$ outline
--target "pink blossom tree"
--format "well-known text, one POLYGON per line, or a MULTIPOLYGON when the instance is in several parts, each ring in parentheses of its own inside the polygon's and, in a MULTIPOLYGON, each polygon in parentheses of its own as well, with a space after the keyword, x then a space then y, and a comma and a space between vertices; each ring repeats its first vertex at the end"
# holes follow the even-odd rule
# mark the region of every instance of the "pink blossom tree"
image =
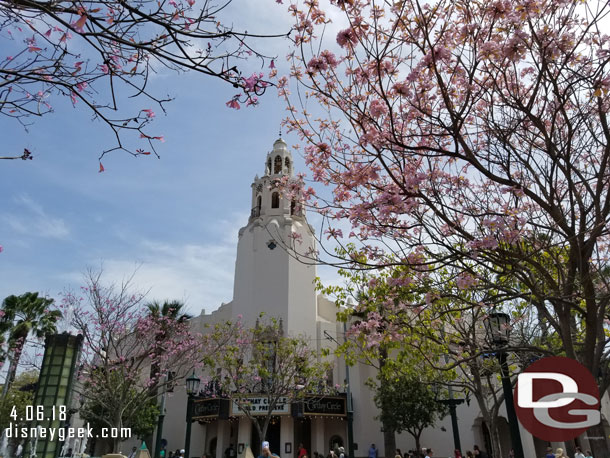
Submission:
MULTIPOLYGON (((381 269, 367 270, 361 269, 365 259, 355 251, 339 253, 343 257, 355 257, 352 266, 338 270, 345 286, 320 286, 322 293, 331 297, 343 307, 337 318, 349 324, 346 340, 338 351, 348 356, 348 360, 370 365, 378 370, 378 384, 370 384, 379 393, 385 391, 384 382, 394 378, 401 381, 418 379, 421 384, 432 384, 461 398, 474 398, 490 434, 490 446, 493 456, 505 456, 509 451, 502 446, 501 411, 504 397, 500 376, 500 367, 494 351, 490 349, 484 324, 488 311, 477 304, 486 302, 498 292, 492 289, 473 287, 465 290, 460 282, 439 270, 435 278, 431 275, 422 282, 407 265, 389 266, 381 269)), ((547 331, 542 330, 534 309, 516 305, 512 310, 513 322, 508 346, 510 371, 514 374, 522 370, 535 359, 559 353, 562 347, 558 339, 549 338, 547 331)), ((381 412, 380 420, 389 419, 390 427, 383 425, 386 450, 396 449, 392 429, 392 415, 381 412)))
POLYGON ((293 116, 286 123, 305 140, 304 152, 315 180, 331 187, 330 197, 314 202, 330 223, 329 236, 340 241, 347 225, 350 239, 365 251, 369 268, 402 263, 414 270, 413 279, 433 276, 444 268, 462 289, 487 288, 497 293, 478 306, 525 304, 535 311, 542 323, 560 337, 562 353, 583 363, 598 379, 602 392, 610 385, 609 333, 610 273, 608 269, 610 215, 610 129, 607 115, 610 108, 610 39, 604 26, 610 12, 609 2, 572 0, 405 1, 334 0, 325 12, 316 0, 291 4, 297 32, 292 60, 292 97, 285 78, 278 81, 293 116), (330 40, 322 31, 341 29, 330 40), (324 108, 322 112, 311 107, 314 101, 324 108), (330 17, 343 21, 337 25, 330 23, 330 17))
POLYGON ((328 363, 318 361, 318 353, 310 347, 308 342, 304 337, 286 335, 281 322, 271 318, 271 320, 258 320, 255 327, 249 328, 240 322, 235 323, 229 322, 216 325, 206 337, 211 345, 220 349, 205 359, 206 367, 212 375, 210 382, 219 387, 222 394, 229 396, 240 412, 248 418, 255 427, 261 441, 266 440, 267 429, 277 409, 289 407, 291 403, 302 401, 308 396, 320 396, 332 390, 327 385, 327 375, 330 368, 328 363), (260 412, 252 402, 254 397, 265 400, 266 410, 260 412))
MULTIPOLYGON (((143 301, 145 296, 131 291, 130 278, 120 285, 104 285, 100 272, 89 271, 86 278, 86 284, 79 295, 70 293, 64 294, 62 303, 67 315, 71 316, 71 324, 84 338, 83 359, 76 390, 83 403, 83 415, 111 428, 120 428, 135 421, 140 410, 147 408, 157 395, 165 392, 174 384, 180 382, 195 368, 200 366, 208 350, 201 336, 190 331, 189 323, 150 313, 143 301), (171 369, 173 378, 165 377, 171 369), (156 373, 151 373, 151 367, 156 368, 156 373)), ((121 438, 113 438, 112 451, 118 451, 121 438)))
MULTIPOLYGON (((114 137, 114 145, 100 152, 100 160, 108 151, 123 150, 137 156, 155 154, 155 142, 164 141, 162 136, 149 130, 149 125, 155 116, 155 107, 162 110, 169 98, 151 92, 148 82, 152 74, 169 70, 180 72, 190 71, 222 80, 239 90, 232 102, 238 105, 238 100, 252 105, 265 90, 266 84, 261 75, 243 75, 240 66, 247 57, 254 56, 264 63, 269 59, 248 44, 253 39, 272 36, 257 35, 235 28, 224 20, 223 12, 232 1, 194 0, 140 0, 133 2, 102 0, 86 2, 68 0, 48 3, 21 0, 0 2, 0 39, 3 45, 0 60, 0 113, 26 126, 34 119, 51 113, 57 98, 66 98, 75 106, 83 106, 109 128, 114 137), (125 96, 136 97, 140 107, 133 112, 122 111, 125 96), (127 140, 130 132, 138 134, 144 145, 132 149, 133 142, 127 140)), ((2 154, 0 159, 32 159, 33 155, 27 148, 22 153, 2 154)))

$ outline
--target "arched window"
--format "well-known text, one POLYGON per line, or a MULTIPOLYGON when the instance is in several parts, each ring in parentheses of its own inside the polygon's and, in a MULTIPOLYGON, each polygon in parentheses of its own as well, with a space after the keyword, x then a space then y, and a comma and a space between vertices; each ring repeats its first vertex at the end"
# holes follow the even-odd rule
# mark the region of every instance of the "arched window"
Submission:
POLYGON ((256 212, 256 216, 260 216, 260 214, 262 203, 262 198, 260 195, 257 197, 256 212))
POLYGON ((289 158, 287 156, 285 159, 285 166, 287 173, 290 173, 291 171, 291 163, 289 158))
POLYGON ((267 165, 267 174, 271 174, 271 169, 272 163, 271 158, 268 158, 267 165))
POLYGON ((272 195, 272 208, 279 208, 279 203, 280 201, 279 194, 278 192, 274 192, 272 195))
POLYGON ((339 447, 343 447, 343 439, 342 437, 337 435, 333 435, 330 440, 329 443, 330 447, 329 448, 334 451, 338 456, 338 451, 339 447))
POLYGON ((296 204, 295 200, 292 200, 291 202, 290 213, 291 215, 295 215, 296 208, 296 204))
POLYGON ((280 174, 282 171, 282 160, 281 156, 276 156, 274 162, 274 174, 280 174))

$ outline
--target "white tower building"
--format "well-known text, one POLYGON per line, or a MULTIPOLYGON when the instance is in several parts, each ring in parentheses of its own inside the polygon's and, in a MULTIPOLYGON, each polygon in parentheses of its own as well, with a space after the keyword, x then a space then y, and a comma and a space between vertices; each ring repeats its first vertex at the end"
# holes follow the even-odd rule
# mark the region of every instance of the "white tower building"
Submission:
POLYGON ((232 317, 242 316, 245 324, 253 324, 262 311, 268 316, 283 320, 284 328, 295 334, 315 335, 317 310, 314 283, 316 272, 315 266, 308 263, 305 255, 315 249, 313 230, 306 221, 305 212, 296 200, 285 196, 279 188, 280 183, 293 180, 293 160, 285 142, 281 138, 275 141, 272 151, 268 153, 265 165, 265 173, 260 179, 257 175, 252 183, 251 214, 247 225, 240 229, 236 260, 232 317))
MULTIPOLYGON (((293 181, 293 160, 285 142, 280 137, 266 157, 263 177, 256 176, 251 186, 251 214, 245 227, 240 228, 235 269, 233 300, 209 314, 204 312, 191 320, 192 330, 205 332, 206 326, 240 317, 246 326, 253 326, 262 311, 268 318, 281 319, 286 333, 290 335, 304 334, 319 355, 325 350, 333 350, 338 342, 344 339, 343 324, 336 321, 337 306, 326 297, 315 295, 316 266, 307 263, 304 255, 316 249, 314 233, 298 203, 281 192, 279 184, 293 181)), ((315 406, 304 412, 278 412, 267 433, 272 449, 283 458, 297 458, 297 445, 302 442, 311 455, 315 450, 326 456, 330 450, 340 446, 347 447, 347 397, 345 391, 322 399, 315 406)), ((220 414, 219 399, 200 399, 203 413, 193 422, 191 437, 191 458, 206 454, 211 458, 222 458, 229 445, 235 446, 239 458, 245 458, 246 445, 261 445, 248 418, 233 410, 220 414)), ((373 393, 365 381, 376 376, 376 370, 369 365, 357 364, 350 369, 350 387, 353 398, 354 418, 354 453, 357 458, 367 457, 370 443, 378 444, 380 456, 393 457, 395 450, 384 450, 381 424, 374 418, 380 414, 373 401, 373 393)), ((185 426, 186 394, 183 386, 178 386, 167 400, 163 434, 171 449, 182 448, 185 441, 185 426)), ((488 435, 479 411, 474 404, 457 406, 462 447, 466 449, 477 443, 485 449, 488 435)), ((435 457, 453 455, 453 440, 451 420, 447 417, 423 433, 420 444, 435 448, 435 457)), ((537 441, 522 428, 521 435, 527 457, 542 456, 547 444, 537 441)), ((346 364, 344 358, 336 358, 331 376, 334 384, 342 385, 346 378, 346 364)), ((396 437, 397 445, 404 451, 414 448, 414 439, 404 432, 396 437)), ((508 425, 504 423, 503 441, 509 446, 508 425)), ((123 451, 138 443, 134 440, 125 443, 123 451)), ((606 402, 604 416, 610 418, 610 411, 606 402)))

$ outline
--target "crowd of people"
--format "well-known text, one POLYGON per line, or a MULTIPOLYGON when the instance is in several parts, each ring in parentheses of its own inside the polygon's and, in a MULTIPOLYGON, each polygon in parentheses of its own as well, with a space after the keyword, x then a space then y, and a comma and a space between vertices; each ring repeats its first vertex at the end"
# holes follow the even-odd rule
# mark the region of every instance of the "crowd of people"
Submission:
MULTIPOLYGON (((430 448, 426 448, 419 452, 416 450, 409 450, 404 453, 397 448, 394 458, 433 458, 434 451, 430 448)), ((454 450, 454 458, 489 458, 489 455, 477 445, 473 445, 473 451, 469 450, 463 456, 459 450, 454 450)), ((316 451, 310 458, 346 458, 345 450, 343 446, 337 446, 333 449, 331 449, 327 455, 322 454, 316 451)), ((265 441, 262 444, 262 451, 258 458, 280 458, 278 454, 271 452, 269 442, 265 441)), ((572 458, 567 456, 562 448, 557 448, 554 453, 552 448, 548 446, 546 455, 542 458, 572 458)), ((587 450, 583 453, 581 447, 576 447, 574 458, 593 458, 591 451, 587 450)), ((297 449, 297 458, 308 458, 308 453, 302 442, 297 449)), ((237 454, 232 444, 224 451, 225 458, 236 458, 237 454)), ((167 458, 180 458, 184 457, 184 449, 179 449, 174 452, 168 452, 167 458)), ((368 453, 368 458, 378 458, 378 450, 373 442, 370 447, 368 453)), ((514 458, 514 453, 512 449, 506 458, 514 458)), ((201 458, 213 458, 211 455, 203 454, 201 458)), ((165 451, 163 449, 162 458, 166 458, 165 451)), ((135 446, 132 453, 135 453, 135 446)))
MULTIPOLYGON (((544 458, 569 458, 562 448, 557 448, 554 453, 551 447, 547 447, 547 453, 544 458)), ((575 453, 573 458, 593 458, 591 451, 587 450, 583 454, 582 448, 577 446, 575 449, 575 453)))

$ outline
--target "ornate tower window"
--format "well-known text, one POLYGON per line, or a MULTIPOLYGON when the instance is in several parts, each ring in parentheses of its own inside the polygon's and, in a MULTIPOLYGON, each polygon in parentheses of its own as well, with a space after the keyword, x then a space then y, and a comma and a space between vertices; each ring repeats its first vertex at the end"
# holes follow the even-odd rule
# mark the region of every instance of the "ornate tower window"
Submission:
POLYGON ((272 203, 271 207, 274 208, 279 208, 280 199, 279 196, 279 192, 274 192, 272 195, 272 203))
POLYGON ((279 155, 275 157, 274 164, 274 174, 280 174, 282 171, 282 159, 279 155))
POLYGON ((256 215, 257 217, 261 215, 260 214, 262 203, 262 199, 261 195, 258 195, 256 203, 256 215))
POLYGON ((271 170, 272 164, 271 158, 268 158, 266 170, 266 174, 268 175, 271 174, 271 170))
POLYGON ((287 156, 285 159, 285 165, 286 171, 289 175, 291 172, 291 162, 289 158, 287 156))

